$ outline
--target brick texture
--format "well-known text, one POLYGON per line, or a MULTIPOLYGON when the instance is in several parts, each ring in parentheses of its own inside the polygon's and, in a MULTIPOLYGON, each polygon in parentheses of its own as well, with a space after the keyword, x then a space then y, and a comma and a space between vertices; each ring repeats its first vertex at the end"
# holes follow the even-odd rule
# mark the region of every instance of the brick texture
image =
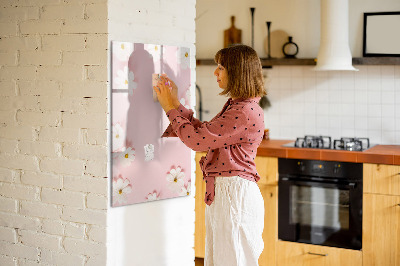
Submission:
POLYGON ((104 266, 106 262, 106 245, 101 236, 106 234, 107 193, 108 179, 99 178, 97 169, 89 170, 96 165, 107 165, 107 109, 108 19, 107 0, 1 0, 0 5, 0 216, 0 265, 88 265, 94 262, 104 266), (92 231, 90 241, 86 229, 92 225, 98 225, 92 231), (101 254, 102 260, 90 258, 101 254))

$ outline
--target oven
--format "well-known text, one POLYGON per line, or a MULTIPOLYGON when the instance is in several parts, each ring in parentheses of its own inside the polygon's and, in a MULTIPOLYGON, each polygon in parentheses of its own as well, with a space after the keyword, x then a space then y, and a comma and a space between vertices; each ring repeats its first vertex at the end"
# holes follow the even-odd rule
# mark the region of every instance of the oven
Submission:
POLYGON ((362 164, 356 163, 310 160, 287 159, 279 158, 278 163, 279 180, 278 207, 278 238, 281 240, 360 250, 362 246, 362 177, 363 171, 362 164))

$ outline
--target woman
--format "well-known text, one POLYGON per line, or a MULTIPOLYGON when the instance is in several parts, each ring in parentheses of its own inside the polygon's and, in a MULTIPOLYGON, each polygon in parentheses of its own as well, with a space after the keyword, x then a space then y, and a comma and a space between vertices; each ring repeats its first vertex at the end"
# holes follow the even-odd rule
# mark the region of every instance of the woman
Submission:
POLYGON ((205 265, 225 266, 223 265, 235 266, 258 265, 258 259, 263 249, 262 233, 264 224, 264 208, 263 199, 256 182, 260 179, 254 161, 258 147, 263 138, 264 128, 264 118, 263 111, 258 104, 260 97, 266 94, 264 88, 261 64, 259 58, 253 49, 244 45, 236 45, 218 51, 215 56, 215 61, 218 65, 214 73, 222 91, 219 95, 225 95, 230 97, 221 111, 210 122, 202 122, 193 117, 193 111, 185 108, 178 102, 176 85, 165 76, 161 77, 157 87, 153 87, 161 106, 166 113, 171 123, 162 137, 178 136, 186 146, 196 151, 208 151, 206 156, 201 158, 200 165, 206 185, 205 203, 207 204, 205 216, 206 222, 206 240, 205 265))

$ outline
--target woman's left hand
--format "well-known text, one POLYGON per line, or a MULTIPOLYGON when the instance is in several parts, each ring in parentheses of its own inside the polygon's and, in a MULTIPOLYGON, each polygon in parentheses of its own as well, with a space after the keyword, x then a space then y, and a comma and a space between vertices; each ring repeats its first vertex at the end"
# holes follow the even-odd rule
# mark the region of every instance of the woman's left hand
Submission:
POLYGON ((161 106, 167 114, 168 110, 175 109, 173 102, 173 98, 171 94, 171 88, 168 81, 165 77, 161 76, 160 77, 157 86, 153 86, 153 89, 157 95, 158 100, 161 106))

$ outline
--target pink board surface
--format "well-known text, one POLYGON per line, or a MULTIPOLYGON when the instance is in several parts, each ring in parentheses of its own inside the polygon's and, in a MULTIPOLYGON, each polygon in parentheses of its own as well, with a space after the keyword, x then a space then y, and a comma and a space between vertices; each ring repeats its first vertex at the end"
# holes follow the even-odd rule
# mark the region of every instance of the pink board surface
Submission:
POLYGON ((111 147, 112 155, 112 207, 190 195, 191 171, 191 151, 177 137, 161 138, 162 134, 170 123, 159 103, 153 100, 152 74, 167 74, 178 86, 178 96, 182 104, 189 108, 190 98, 190 49, 185 47, 112 41, 112 83, 111 104, 112 143, 111 147))

